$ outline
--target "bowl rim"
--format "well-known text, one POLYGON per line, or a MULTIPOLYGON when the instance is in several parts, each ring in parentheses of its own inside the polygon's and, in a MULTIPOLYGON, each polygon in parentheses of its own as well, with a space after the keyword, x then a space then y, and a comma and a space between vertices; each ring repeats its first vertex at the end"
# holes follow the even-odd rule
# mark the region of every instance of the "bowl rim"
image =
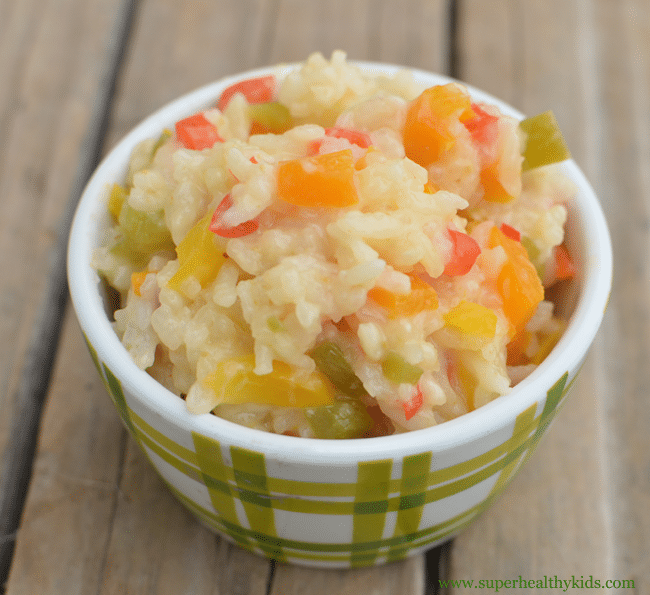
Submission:
MULTIPOLYGON (((99 276, 90 265, 90 254, 106 213, 101 200, 107 184, 124 178, 131 150, 141 140, 154 136, 180 118, 213 105, 221 91, 229 85, 245 78, 273 73, 284 75, 297 67, 299 62, 253 69, 225 77, 194 90, 168 103, 144 119, 114 145, 101 161, 86 184, 75 212, 68 241, 67 272, 72 303, 82 330, 100 358, 120 381, 146 408, 171 423, 231 445, 262 451, 276 458, 327 465, 334 463, 396 457, 408 453, 428 451, 438 452, 476 441, 513 423, 516 416, 540 400, 556 381, 567 372, 577 371, 602 322, 612 284, 612 248, 608 227, 598 198, 582 171, 572 159, 560 165, 578 188, 578 195, 571 205, 575 213, 576 234, 584 251, 577 302, 562 338, 540 366, 507 394, 473 411, 434 427, 383 437, 347 440, 307 439, 274 434, 241 426, 210 414, 196 415, 187 412, 184 401, 163 387, 147 373, 136 366, 112 329, 99 292, 99 276)), ((416 80, 428 85, 458 82, 466 87, 473 99, 495 104, 505 113, 520 119, 525 116, 505 102, 469 84, 438 73, 381 62, 348 61, 367 72, 393 74, 400 70, 408 70, 416 80)))

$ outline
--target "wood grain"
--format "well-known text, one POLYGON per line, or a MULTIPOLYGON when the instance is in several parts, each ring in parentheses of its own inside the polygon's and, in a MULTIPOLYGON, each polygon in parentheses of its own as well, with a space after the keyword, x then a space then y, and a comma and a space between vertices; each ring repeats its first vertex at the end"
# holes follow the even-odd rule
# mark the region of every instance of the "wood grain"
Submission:
MULTIPOLYGON (((1 495, 22 517, 6 593, 21 594, 205 593, 227 595, 353 594, 433 594, 437 585, 427 584, 425 556, 374 569, 331 571, 276 565, 234 547, 201 526, 172 497, 125 432, 98 379, 72 314, 52 321, 46 308, 62 309, 61 278, 50 256, 59 252, 69 208, 100 145, 106 151, 143 117, 172 99, 225 75, 270 63, 301 60, 313 51, 346 50, 351 59, 378 60, 452 74, 507 101, 527 114, 553 109, 576 159, 596 189, 610 225, 615 251, 615 285, 604 324, 568 401, 534 455, 498 501, 447 549, 441 565, 444 579, 593 576, 603 579, 633 579, 637 593, 650 593, 650 441, 647 396, 650 392, 650 299, 650 135, 650 5, 644 0, 329 0, 322 2, 279 0, 139 0, 132 15, 130 0, 6 0, 0 3, 0 252, 7 256, 0 267, 0 389, 0 449, 4 460, 1 495), (10 462, 28 472, 33 465, 29 453, 21 458, 15 439, 17 432, 41 430, 27 502, 8 488, 10 462), (38 345, 44 335, 55 341, 63 322, 60 343, 38 345), (112 78, 119 68, 118 86, 113 96, 112 78), (29 418, 30 430, 16 421, 29 418), (48 397, 41 421, 40 404, 48 397), (110 123, 102 127, 109 106, 110 123)), ((11 545, 14 534, 1 538, 11 545)))
POLYGON ((42 405, 45 398, 66 299, 65 266, 65 249, 72 210, 82 184, 95 165, 104 112, 112 91, 113 65, 120 46, 121 8, 98 1, 92 4, 81 2, 10 2, 3 5, 2 55, 11 59, 0 63, 3 84, 0 96, 0 130, 3 140, 0 150, 0 247, 4 256, 0 274, 0 331, 5 339, 0 346, 0 451, 3 457, 0 489, 0 575, 4 581, 13 548, 14 537, 29 479, 42 405), (59 43, 62 35, 75 40, 69 45, 59 43), (89 21, 105 34, 90 33, 89 21))

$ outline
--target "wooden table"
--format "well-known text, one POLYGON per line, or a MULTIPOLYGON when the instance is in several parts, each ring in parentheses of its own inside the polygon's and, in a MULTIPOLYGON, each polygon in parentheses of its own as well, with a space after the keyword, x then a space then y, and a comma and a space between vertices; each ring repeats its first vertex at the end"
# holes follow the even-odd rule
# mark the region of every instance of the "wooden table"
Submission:
POLYGON ((3 463, 0 487, 0 580, 8 594, 170 594, 271 595, 416 594, 476 592, 465 587, 441 586, 437 579, 495 580, 559 578, 633 580, 637 593, 650 593, 650 258, 650 2, 644 0, 5 0, 0 3, 0 448, 3 463), (239 550, 205 530, 173 499, 127 436, 95 372, 68 303, 64 272, 65 245, 72 208, 99 157, 145 115, 177 96, 224 75, 272 63, 301 60, 317 49, 328 55, 339 47, 352 59, 381 60, 450 74, 495 94, 528 114, 554 110, 574 155, 599 194, 611 228, 615 252, 615 286, 604 323, 571 398, 535 454, 501 499, 467 531, 443 548, 385 567, 351 571, 320 571, 277 565, 239 550), (578 420, 584 433, 573 432, 578 420))

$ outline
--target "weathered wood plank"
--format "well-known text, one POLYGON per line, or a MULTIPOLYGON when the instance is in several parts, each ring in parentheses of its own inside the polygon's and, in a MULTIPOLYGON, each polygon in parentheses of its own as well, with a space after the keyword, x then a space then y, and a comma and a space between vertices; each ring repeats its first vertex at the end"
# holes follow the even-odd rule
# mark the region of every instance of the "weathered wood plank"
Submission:
MULTIPOLYGON (((611 458, 607 451, 609 384, 606 377, 607 353, 605 345, 612 333, 607 320, 568 401, 533 457, 498 502, 466 532, 455 541, 451 554, 450 578, 541 578, 545 575, 569 578, 573 575, 612 578, 612 523, 611 458)), ((459 77, 510 102, 525 113, 533 114, 549 109, 555 112, 574 157, 597 188, 606 209, 612 198, 601 187, 602 152, 599 143, 603 141, 594 129, 599 127, 598 97, 600 81, 597 74, 595 39, 611 25, 596 22, 592 3, 556 1, 550 2, 510 2, 465 0, 459 20, 459 77)))
POLYGON ((4 582, 13 547, 14 532, 18 521, 30 473, 41 407, 47 387, 66 297, 64 268, 67 231, 74 199, 78 196, 79 181, 89 174, 96 158, 97 135, 105 102, 97 99, 110 93, 120 18, 124 15, 112 2, 11 2, 3 4, 3 34, 0 40, 0 50, 7 61, 0 62, 0 74, 4 83, 0 92, 0 132, 3 138, 0 155, 0 248, 5 256, 0 273, 0 331, 6 339, 0 347, 0 450, 3 455, 2 480, 0 486, 0 573, 4 582), (62 36, 72 40, 67 44, 60 43, 62 36))
POLYGON ((106 546, 111 533, 111 525, 118 493, 125 439, 125 432, 110 400, 102 397, 103 385, 94 369, 80 331, 70 310, 66 322, 43 422, 44 427, 34 468, 34 475, 18 538, 7 594, 51 593, 82 594, 97 592, 102 578, 106 546))
POLYGON ((613 238, 615 261, 614 285, 598 365, 600 389, 604 401, 603 414, 607 422, 604 444, 611 496, 612 552, 612 578, 634 580, 637 593, 650 593, 650 447, 648 396, 650 392, 650 371, 647 354, 650 347, 650 260, 647 253, 650 240, 650 181, 648 167, 650 159, 649 123, 650 93, 650 7, 642 0, 632 0, 616 5, 600 0, 594 6, 594 21, 597 27, 596 44, 598 108, 594 134, 598 149, 599 185, 613 238))

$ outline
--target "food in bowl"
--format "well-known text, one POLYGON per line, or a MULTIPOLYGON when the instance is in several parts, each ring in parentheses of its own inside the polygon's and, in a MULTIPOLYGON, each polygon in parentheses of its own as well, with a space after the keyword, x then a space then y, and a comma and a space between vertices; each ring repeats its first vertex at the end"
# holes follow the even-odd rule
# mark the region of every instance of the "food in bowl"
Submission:
POLYGON ((537 367, 556 343, 565 328, 545 290, 577 272, 563 240, 568 204, 576 188, 555 164, 570 157, 554 119, 549 113, 520 121, 488 103, 474 101, 465 87, 454 82, 424 88, 406 72, 374 74, 346 61, 345 53, 335 51, 329 61, 317 53, 298 66, 228 86, 211 108, 188 115, 157 137, 141 142, 132 153, 127 179, 106 190, 106 205, 114 220, 92 262, 118 298, 113 327, 136 364, 185 401, 190 412, 211 413, 236 423, 269 432, 309 438, 355 438, 380 436, 425 428, 456 418, 504 395, 537 367))

